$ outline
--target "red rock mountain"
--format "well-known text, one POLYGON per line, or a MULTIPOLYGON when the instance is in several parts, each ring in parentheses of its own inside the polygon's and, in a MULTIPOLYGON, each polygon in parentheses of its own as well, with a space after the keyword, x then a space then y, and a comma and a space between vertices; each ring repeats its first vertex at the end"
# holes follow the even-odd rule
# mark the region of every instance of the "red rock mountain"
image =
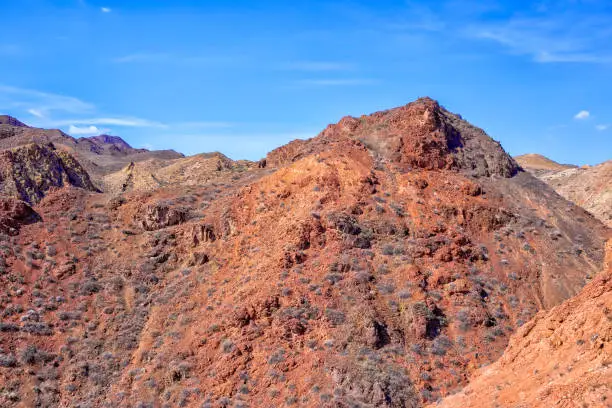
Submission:
MULTIPOLYGON (((479 368, 500 358, 511 336, 541 311, 558 305, 598 279, 610 230, 590 214, 556 194, 550 187, 524 171, 492 138, 429 98, 420 99, 406 106, 358 118, 346 117, 311 140, 295 141, 271 152, 258 166, 248 165, 238 168, 216 156, 198 183, 168 182, 153 188, 125 188, 116 192, 94 193, 72 187, 51 191, 33 208, 43 221, 21 225, 17 236, 2 236, 3 286, 0 349, 0 406, 232 407, 236 406, 419 407, 461 390, 479 368)), ((181 161, 165 166, 171 174, 197 174, 201 161, 181 161)))

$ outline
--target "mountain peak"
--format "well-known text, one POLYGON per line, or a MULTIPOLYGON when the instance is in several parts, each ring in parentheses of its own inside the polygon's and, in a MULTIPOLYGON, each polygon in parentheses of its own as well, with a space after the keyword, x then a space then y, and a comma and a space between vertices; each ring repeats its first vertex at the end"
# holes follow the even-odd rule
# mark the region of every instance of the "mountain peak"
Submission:
POLYGON ((114 136, 105 134, 102 134, 97 136, 93 136, 85 138, 98 144, 111 144, 121 148, 131 149, 132 148, 125 140, 118 136, 114 136))
POLYGON ((19 127, 28 127, 27 125, 15 118, 11 116, 7 115, 0 115, 0 125, 7 125, 19 127))
POLYGON ((307 141, 295 141, 271 152, 266 159, 266 165, 278 166, 289 161, 293 161, 306 155, 327 149, 334 143, 348 139, 359 141, 381 160, 390 162, 408 168, 420 168, 434 170, 452 169, 460 170, 475 176, 485 176, 498 175, 504 177, 512 177, 519 170, 519 166, 503 149, 500 144, 489 137, 483 130, 472 125, 459 116, 448 111, 432 98, 423 97, 406 105, 358 117, 345 116, 338 123, 330 125, 316 137, 307 141))

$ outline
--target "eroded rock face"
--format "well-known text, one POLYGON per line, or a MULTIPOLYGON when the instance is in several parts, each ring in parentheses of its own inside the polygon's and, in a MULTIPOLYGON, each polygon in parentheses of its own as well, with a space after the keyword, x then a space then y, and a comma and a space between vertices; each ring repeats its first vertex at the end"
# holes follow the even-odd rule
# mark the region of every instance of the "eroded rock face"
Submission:
POLYGON ((161 203, 150 204, 145 207, 142 213, 137 215, 138 221, 143 228, 148 231, 152 231, 184 223, 188 218, 189 211, 184 208, 180 208, 172 207, 165 203, 161 202, 161 203))
POLYGON ((71 155, 63 151, 58 150, 51 144, 42 145, 38 144, 29 144, 17 148, 0 151, 0 189, 4 194, 12 196, 32 204, 38 203, 51 189, 68 185, 85 189, 91 191, 97 191, 87 173, 71 155))
POLYGON ((25 202, 9 197, 0 197, 0 232, 10 235, 17 235, 21 226, 37 222, 41 220, 40 216, 25 202))

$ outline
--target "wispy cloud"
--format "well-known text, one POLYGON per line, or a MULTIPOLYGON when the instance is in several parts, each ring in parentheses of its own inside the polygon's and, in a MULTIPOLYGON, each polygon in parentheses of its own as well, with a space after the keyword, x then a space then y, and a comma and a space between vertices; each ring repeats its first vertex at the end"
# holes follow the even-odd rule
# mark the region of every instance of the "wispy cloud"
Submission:
POLYGON ((123 116, 107 115, 100 113, 94 105, 75 97, 29 89, 10 86, 0 85, 0 110, 9 112, 15 116, 30 115, 34 118, 29 122, 36 126, 48 128, 68 128, 69 133, 81 134, 94 134, 111 130, 105 128, 101 129, 99 126, 134 127, 153 128, 164 128, 168 126, 159 122, 132 116, 123 116))
POLYGON ((74 136, 97 135, 108 133, 110 129, 99 128, 96 126, 90 126, 82 127, 70 125, 68 129, 68 133, 74 136))
POLYGON ((30 114, 38 118, 44 118, 44 113, 34 108, 32 108, 27 110, 30 114))
POLYGON ((612 48, 609 40, 612 35, 612 19, 606 16, 581 15, 574 13, 555 13, 530 17, 514 17, 504 20, 499 20, 492 23, 479 21, 469 24, 464 31, 465 35, 472 38, 487 40, 497 43, 513 54, 530 56, 535 62, 544 63, 612 63, 612 48))
POLYGON ((38 117, 45 117, 54 112, 58 112, 76 114, 85 114, 94 111, 94 106, 77 98, 69 96, 10 86, 0 85, 0 108, 10 109, 12 108, 23 109, 27 111, 31 114, 38 117))
POLYGON ((589 111, 585 110, 581 110, 581 111, 577 113, 574 117, 574 119, 580 120, 584 120, 589 118, 591 116, 589 111))
POLYGON ((111 8, 105 7, 101 7, 100 10, 104 13, 109 13, 113 10, 111 8))
POLYGON ((612 126, 609 124, 600 124, 595 126, 596 130, 600 131, 604 131, 609 129, 612 126))
POLYGON ((193 55, 177 54, 170 52, 135 52, 128 54, 119 56, 111 59, 111 63, 122 64, 155 63, 167 63, 189 65, 224 65, 236 63, 244 63, 245 57, 241 56, 223 55, 193 55))

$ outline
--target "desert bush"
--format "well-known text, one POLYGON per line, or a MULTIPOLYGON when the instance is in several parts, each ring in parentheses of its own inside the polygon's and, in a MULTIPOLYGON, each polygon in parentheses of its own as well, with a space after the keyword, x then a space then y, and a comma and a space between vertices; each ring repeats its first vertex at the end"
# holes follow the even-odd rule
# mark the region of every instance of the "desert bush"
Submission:
POLYGON ((325 315, 328 320, 332 325, 333 326, 337 326, 342 324, 345 322, 346 318, 345 314, 343 312, 336 309, 330 308, 326 308, 325 311, 325 315))
POLYGON ((0 351, 0 367, 11 368, 13 368, 17 366, 17 361, 16 357, 12 354, 8 354, 2 353, 0 351))
POLYGON ((268 364, 272 365, 273 364, 277 364, 282 362, 285 360, 285 356, 286 352, 283 348, 279 349, 268 358, 268 364))
POLYGON ((448 350, 452 347, 453 343, 448 337, 444 335, 440 335, 433 340, 431 348, 431 353, 435 355, 444 356, 448 350))
POLYGON ((235 348, 235 346, 233 342, 229 339, 225 339, 221 344, 221 348, 224 353, 228 353, 232 352, 235 348))

